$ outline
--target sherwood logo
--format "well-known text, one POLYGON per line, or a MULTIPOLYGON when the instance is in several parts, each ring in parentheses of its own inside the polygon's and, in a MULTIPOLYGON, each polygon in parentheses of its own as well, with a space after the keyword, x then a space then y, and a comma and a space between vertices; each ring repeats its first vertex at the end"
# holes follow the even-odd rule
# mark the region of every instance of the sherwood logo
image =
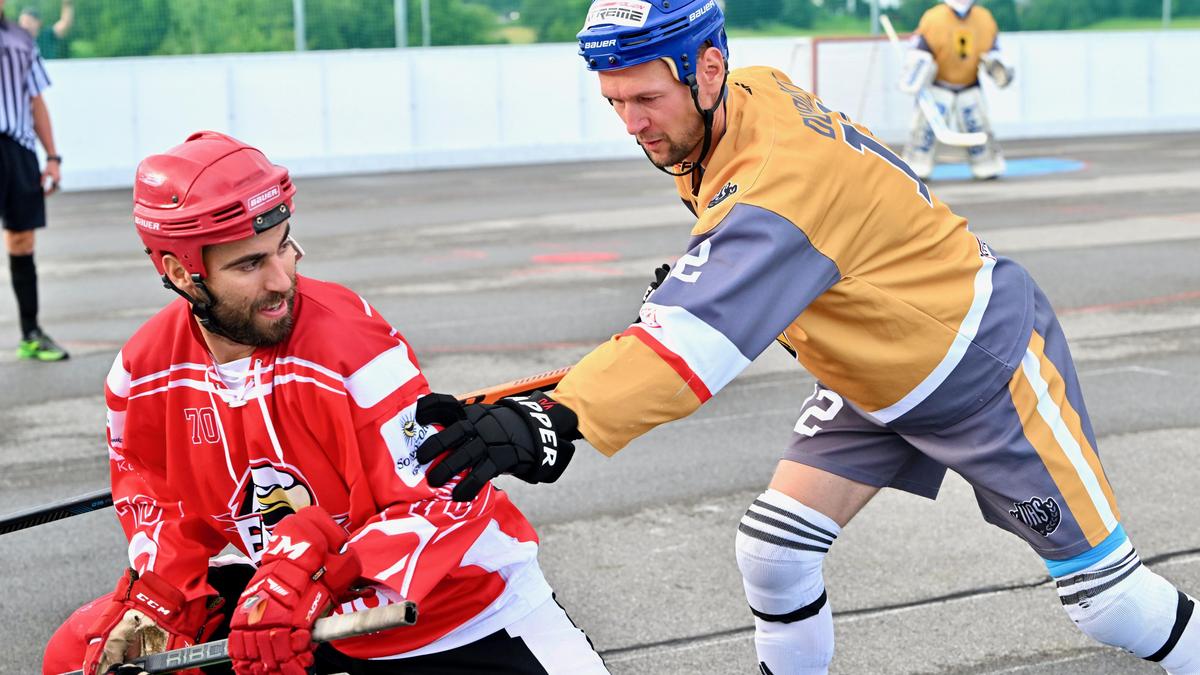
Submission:
POLYGON ((275 186, 261 193, 250 198, 248 202, 248 206, 253 209, 270 199, 279 195, 280 193, 278 186, 275 186))

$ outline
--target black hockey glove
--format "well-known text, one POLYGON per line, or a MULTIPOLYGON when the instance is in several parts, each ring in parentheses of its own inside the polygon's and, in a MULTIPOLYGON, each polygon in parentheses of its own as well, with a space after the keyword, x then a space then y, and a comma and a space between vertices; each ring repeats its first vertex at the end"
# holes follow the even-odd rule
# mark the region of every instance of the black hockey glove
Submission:
POLYGON ((431 487, 439 487, 464 470, 468 473, 450 494, 455 501, 471 501, 487 482, 501 474, 511 474, 529 483, 553 483, 564 471, 574 452, 573 441, 582 438, 577 429, 577 417, 572 411, 540 391, 525 396, 504 398, 497 403, 464 405, 452 396, 441 394, 426 395, 418 401, 416 411, 417 424, 442 424, 443 430, 425 440, 417 450, 417 461, 423 464, 445 454, 441 462, 427 471, 426 480, 431 487))
MULTIPOLYGON (((669 276, 671 269, 670 264, 664 264, 654 269, 654 274, 655 278, 648 286, 643 295, 642 303, 647 302, 650 296, 665 280, 669 276)), ((638 317, 634 323, 641 322, 640 312, 638 317)))

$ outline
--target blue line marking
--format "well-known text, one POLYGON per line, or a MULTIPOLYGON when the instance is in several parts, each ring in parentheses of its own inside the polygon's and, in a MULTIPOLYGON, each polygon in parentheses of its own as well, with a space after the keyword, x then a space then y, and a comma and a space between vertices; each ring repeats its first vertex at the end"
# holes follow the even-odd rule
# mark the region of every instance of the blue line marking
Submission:
MULTIPOLYGON (((1008 178, 1035 176, 1080 171, 1086 167, 1085 163, 1077 160, 1065 159, 1050 157, 1036 157, 1030 158, 1006 159, 1006 170, 1001 177, 1008 178)), ((964 181, 973 179, 969 165, 965 163, 954 163, 936 165, 929 180, 934 181, 964 181)))

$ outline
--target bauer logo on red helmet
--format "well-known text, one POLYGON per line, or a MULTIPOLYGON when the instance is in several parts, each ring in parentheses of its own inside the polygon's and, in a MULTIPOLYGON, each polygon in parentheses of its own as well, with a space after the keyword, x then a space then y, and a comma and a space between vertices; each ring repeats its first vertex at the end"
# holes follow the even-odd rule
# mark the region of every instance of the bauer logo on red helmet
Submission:
POLYGON ((255 208, 273 198, 279 196, 280 192, 278 186, 273 186, 267 190, 252 197, 248 200, 248 204, 251 209, 255 208))

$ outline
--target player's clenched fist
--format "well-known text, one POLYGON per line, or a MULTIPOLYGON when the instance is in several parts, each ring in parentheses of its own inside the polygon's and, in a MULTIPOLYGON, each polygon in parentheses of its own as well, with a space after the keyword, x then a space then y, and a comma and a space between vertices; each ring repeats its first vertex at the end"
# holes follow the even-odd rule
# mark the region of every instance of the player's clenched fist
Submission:
POLYGON ((496 404, 464 405, 452 396, 441 394, 430 394, 419 399, 416 410, 416 421, 422 425, 435 424, 443 426, 444 430, 427 439, 417 450, 417 460, 423 465, 444 454, 442 461, 427 472, 426 479, 430 486, 439 487, 464 470, 468 473, 450 494, 456 501, 471 501, 487 482, 501 474, 510 474, 531 483, 553 483, 564 471, 574 452, 573 441, 582 437, 577 428, 577 417, 572 411, 543 392, 536 391, 526 396, 503 398, 496 404))
POLYGON ((304 675, 314 662, 311 629, 314 622, 328 611, 359 577, 361 570, 358 558, 352 550, 343 550, 349 536, 322 508, 313 506, 305 508, 284 519, 274 528, 258 570, 242 594, 233 613, 228 648, 237 675, 304 675))

